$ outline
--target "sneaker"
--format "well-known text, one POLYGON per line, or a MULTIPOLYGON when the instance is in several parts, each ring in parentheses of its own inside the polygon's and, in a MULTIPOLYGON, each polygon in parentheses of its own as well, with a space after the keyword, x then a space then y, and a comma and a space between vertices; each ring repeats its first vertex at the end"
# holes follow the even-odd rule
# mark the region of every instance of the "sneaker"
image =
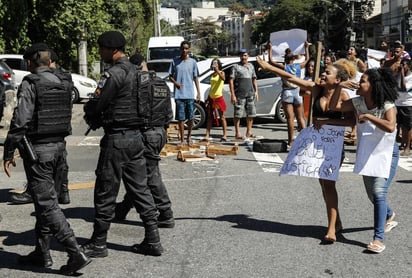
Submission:
POLYGON ((31 196, 27 190, 21 193, 11 192, 10 195, 10 202, 16 204, 25 204, 32 203, 33 201, 31 196))
POLYGON ((88 257, 93 258, 100 258, 107 257, 108 255, 108 251, 106 245, 98 245, 93 242, 90 241, 80 247, 81 251, 88 257))
POLYGON ((161 228, 174 228, 175 224, 175 221, 172 213, 171 216, 167 215, 161 213, 158 218, 158 227, 161 228))
POLYGON ((60 273, 64 275, 72 275, 90 263, 91 263, 91 259, 88 258, 84 253, 80 251, 79 253, 75 255, 71 255, 68 260, 67 265, 63 265, 60 269, 60 273))
POLYGON ((40 267, 50 268, 53 264, 52 258, 51 258, 50 254, 44 254, 40 251, 35 250, 33 251, 27 255, 19 256, 18 259, 18 263, 22 265, 28 265, 40 267))
POLYGON ((148 255, 153 256, 161 256, 161 255, 164 250, 160 242, 156 243, 148 243, 144 240, 143 239, 142 243, 133 245, 131 248, 133 252, 140 254, 148 255))

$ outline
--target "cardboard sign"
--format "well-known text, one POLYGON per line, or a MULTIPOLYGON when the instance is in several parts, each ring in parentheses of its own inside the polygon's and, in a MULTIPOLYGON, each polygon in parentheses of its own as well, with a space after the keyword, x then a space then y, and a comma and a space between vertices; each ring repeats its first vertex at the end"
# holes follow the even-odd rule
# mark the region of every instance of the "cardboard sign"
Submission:
POLYGON ((294 141, 284 164, 283 165, 279 175, 295 175, 336 181, 338 177, 341 160, 344 137, 345 127, 325 125, 317 131, 312 125, 302 130, 294 141))

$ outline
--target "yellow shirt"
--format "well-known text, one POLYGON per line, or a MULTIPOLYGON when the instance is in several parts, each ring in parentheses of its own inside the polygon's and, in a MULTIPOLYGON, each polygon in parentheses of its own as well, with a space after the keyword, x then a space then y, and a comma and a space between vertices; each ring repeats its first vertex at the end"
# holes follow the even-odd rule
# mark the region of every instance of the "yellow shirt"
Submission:
POLYGON ((224 81, 225 80, 221 79, 219 74, 213 74, 210 81, 211 87, 209 93, 209 97, 213 99, 217 98, 222 96, 222 92, 224 81))

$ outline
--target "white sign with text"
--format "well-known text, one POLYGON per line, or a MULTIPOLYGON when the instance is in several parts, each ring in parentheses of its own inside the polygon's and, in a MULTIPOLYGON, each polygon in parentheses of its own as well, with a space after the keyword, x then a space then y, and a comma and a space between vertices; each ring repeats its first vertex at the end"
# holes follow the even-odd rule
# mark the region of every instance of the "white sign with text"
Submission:
POLYGON ((317 130, 312 126, 307 127, 302 130, 294 141, 283 165, 279 175, 292 175, 309 177, 337 181, 342 157, 342 152, 344 137, 345 127, 328 125, 324 125, 321 129, 317 130))

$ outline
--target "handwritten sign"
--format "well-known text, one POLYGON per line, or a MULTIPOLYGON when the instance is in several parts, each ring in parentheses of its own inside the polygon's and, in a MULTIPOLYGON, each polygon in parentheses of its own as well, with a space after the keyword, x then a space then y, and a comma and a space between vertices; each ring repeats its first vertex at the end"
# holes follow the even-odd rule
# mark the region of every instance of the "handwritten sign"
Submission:
POLYGON ((294 141, 280 172, 280 176, 284 174, 302 176, 336 181, 338 177, 341 160, 345 128, 339 126, 325 125, 317 131, 312 125, 302 130, 294 141))

